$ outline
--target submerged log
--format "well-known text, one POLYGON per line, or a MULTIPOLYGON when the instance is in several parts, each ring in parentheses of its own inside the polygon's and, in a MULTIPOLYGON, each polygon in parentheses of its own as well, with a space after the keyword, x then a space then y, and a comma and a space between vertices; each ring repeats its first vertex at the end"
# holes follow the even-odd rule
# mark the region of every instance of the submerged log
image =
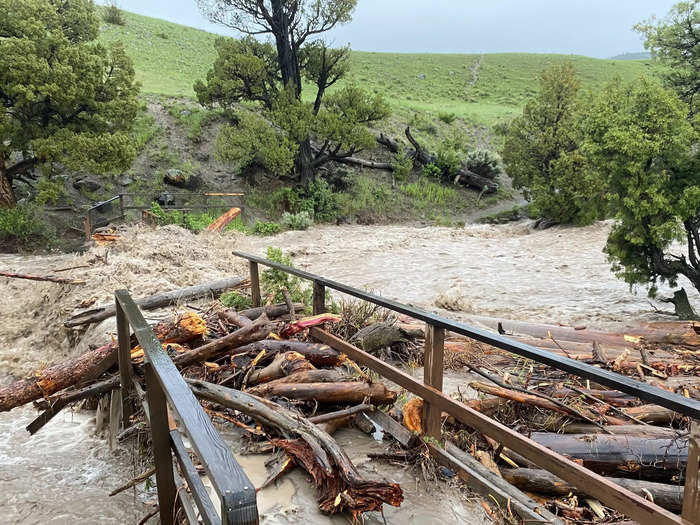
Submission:
MULTIPOLYGON (((227 290, 245 285, 247 280, 239 278, 228 278, 217 281, 166 292, 134 300, 141 310, 148 310, 179 303, 181 301, 210 296, 217 297, 227 290)), ((110 304, 77 314, 63 324, 67 327, 72 327, 99 322, 116 314, 116 304, 110 304)))
POLYGON ((7 272, 0 272, 0 276, 4 277, 21 279, 37 281, 59 283, 57 284, 62 284, 81 285, 86 284, 86 281, 74 279, 57 277, 49 275, 47 276, 43 276, 31 275, 7 272))
POLYGON ((356 518, 365 512, 381 510, 384 503, 399 507, 403 500, 403 494, 399 484, 364 479, 341 447, 323 430, 306 419, 276 404, 248 394, 201 381, 187 380, 191 388, 197 396, 241 412, 255 419, 261 424, 276 429, 284 438, 275 440, 274 444, 282 448, 293 458, 296 463, 304 467, 312 476, 319 494, 319 505, 322 511, 332 514, 348 511, 356 518))
MULTIPOLYGON (((581 496, 586 496, 584 492, 571 485, 545 470, 520 468, 502 471, 503 478, 513 485, 525 491, 558 496, 565 496, 571 493, 581 496)), ((632 492, 645 498, 649 498, 658 505, 674 512, 681 512, 683 500, 683 486, 622 478, 610 478, 611 481, 632 492)))
POLYGON ((582 460, 584 466, 598 473, 623 477, 632 477, 653 480, 669 480, 675 477, 683 477, 688 455, 688 439, 666 439, 660 438, 652 439, 641 437, 624 435, 588 434, 561 434, 534 432, 530 437, 535 441, 561 454, 582 460))
POLYGON ((266 351, 265 359, 273 358, 277 353, 292 352, 296 352, 302 355, 315 366, 326 367, 333 367, 341 365, 346 360, 346 356, 324 344, 309 343, 283 340, 279 341, 275 340, 264 340, 243 346, 238 349, 238 352, 244 352, 254 355, 258 355, 262 350, 266 351))

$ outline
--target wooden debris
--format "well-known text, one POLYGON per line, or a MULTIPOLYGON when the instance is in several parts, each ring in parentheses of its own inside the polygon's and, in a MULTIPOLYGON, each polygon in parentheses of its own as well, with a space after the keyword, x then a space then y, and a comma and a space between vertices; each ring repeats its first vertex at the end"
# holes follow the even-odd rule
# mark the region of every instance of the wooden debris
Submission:
POLYGON ((86 284, 86 281, 82 280, 65 278, 57 277, 49 275, 50 276, 42 276, 23 274, 8 272, 0 272, 0 276, 4 277, 37 281, 58 283, 59 284, 82 285, 86 284))
POLYGON ((231 222, 240 215, 241 209, 237 207, 232 207, 210 224, 206 228, 207 231, 212 231, 219 232, 223 231, 226 227, 231 222))

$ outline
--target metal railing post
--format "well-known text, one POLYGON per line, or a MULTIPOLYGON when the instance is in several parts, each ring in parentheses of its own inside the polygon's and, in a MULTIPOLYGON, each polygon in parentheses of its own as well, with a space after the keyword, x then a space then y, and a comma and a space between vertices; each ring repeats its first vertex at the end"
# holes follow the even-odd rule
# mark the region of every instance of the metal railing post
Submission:
POLYGON ((151 364, 146 361, 145 366, 145 372, 147 391, 147 398, 149 409, 152 444, 156 474, 156 478, 161 524, 168 525, 174 523, 174 504, 176 496, 176 488, 174 480, 172 455, 170 445, 169 424, 166 397, 151 364))
POLYGON ((700 422, 691 419, 690 426, 688 456, 685 479, 685 485, 683 498, 682 517, 692 523, 700 524, 700 422))
MULTIPOLYGON (((443 382, 443 367, 445 330, 426 323, 425 328, 424 374, 424 383, 442 392, 443 382)), ((424 426, 423 430, 426 435, 439 440, 441 437, 441 409, 424 401, 424 426)))
POLYGON ((251 285, 250 283, 252 302, 253 307, 258 307, 262 306, 260 286, 259 273, 258 264, 253 261, 249 262, 250 279, 251 285))
POLYGON ((122 413, 123 429, 130 427, 130 418, 132 414, 132 406, 131 395, 133 392, 133 387, 132 383, 133 371, 130 354, 131 345, 130 342, 130 327, 123 309, 118 300, 115 300, 118 344, 118 358, 121 388, 122 413))
POLYGON ((313 284, 313 314, 316 315, 322 314, 326 312, 325 303, 325 286, 314 279, 313 284))

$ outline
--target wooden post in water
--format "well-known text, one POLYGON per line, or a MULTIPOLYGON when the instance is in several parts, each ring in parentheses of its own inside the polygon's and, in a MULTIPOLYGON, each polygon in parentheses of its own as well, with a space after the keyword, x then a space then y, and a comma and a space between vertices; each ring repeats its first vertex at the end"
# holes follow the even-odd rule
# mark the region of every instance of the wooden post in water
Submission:
POLYGON ((258 264, 254 262, 250 261, 249 263, 250 279, 250 287, 251 291, 252 303, 253 307, 258 307, 262 306, 260 285, 258 264))
MULTIPOLYGON (((426 323, 425 334, 424 369, 424 383, 442 392, 443 382, 443 371, 444 349, 445 330, 426 323)), ((441 437, 441 408, 424 401, 424 411, 423 416, 424 426, 423 430, 426 435, 439 440, 441 437)))
POLYGON ((88 210, 87 214, 84 221, 84 228, 86 239, 89 242, 92 238, 92 227, 91 214, 91 210, 88 210))
POLYGON ((125 314, 118 300, 115 300, 118 341, 118 357, 121 388, 122 414, 123 429, 130 427, 130 417, 132 414, 131 406, 132 408, 131 396, 133 389, 132 379, 133 375, 133 371, 130 354, 131 347, 130 340, 130 327, 125 314))
POLYGON ((325 286, 314 280, 313 283, 313 314, 316 315, 322 314, 326 312, 325 303, 325 286))
POLYGON ((700 423, 691 419, 690 426, 690 430, 688 456, 686 471, 684 493, 683 497, 682 518, 692 523, 700 524, 700 423))
POLYGON ((147 390, 147 397, 150 414, 150 422, 153 452, 156 471, 156 479, 161 523, 166 524, 174 523, 174 517, 173 513, 176 494, 176 487, 174 481, 172 456, 170 446, 169 423, 166 397, 151 364, 147 362, 145 366, 145 371, 147 390))

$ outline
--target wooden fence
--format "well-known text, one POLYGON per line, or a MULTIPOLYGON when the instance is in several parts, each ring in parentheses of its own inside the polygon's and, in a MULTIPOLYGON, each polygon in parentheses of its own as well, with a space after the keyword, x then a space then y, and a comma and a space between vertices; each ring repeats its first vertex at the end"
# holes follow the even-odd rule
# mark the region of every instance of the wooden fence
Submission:
MULTIPOLYGON (((254 306, 261 306, 259 265, 274 268, 312 282, 314 315, 325 311, 325 294, 327 287, 340 292, 425 322, 425 334, 424 381, 420 381, 391 365, 317 327, 311 329, 312 337, 346 354, 355 361, 369 368, 424 400, 425 431, 428 436, 441 440, 441 412, 446 412, 462 423, 493 439, 586 493, 643 525, 681 525, 700 524, 700 494, 698 474, 700 467, 700 432, 697 420, 700 419, 700 402, 637 381, 628 377, 521 343, 504 336, 454 321, 438 315, 409 306, 297 269, 282 265, 260 257, 240 252, 232 252, 237 256, 249 260, 251 288, 254 306), (456 333, 626 393, 648 402, 673 410, 690 418, 691 430, 682 515, 677 515, 639 496, 479 412, 447 396, 442 392, 444 340, 446 331, 456 333)), ((444 461, 445 457, 440 448, 430 445, 432 452, 439 461, 444 461)))

